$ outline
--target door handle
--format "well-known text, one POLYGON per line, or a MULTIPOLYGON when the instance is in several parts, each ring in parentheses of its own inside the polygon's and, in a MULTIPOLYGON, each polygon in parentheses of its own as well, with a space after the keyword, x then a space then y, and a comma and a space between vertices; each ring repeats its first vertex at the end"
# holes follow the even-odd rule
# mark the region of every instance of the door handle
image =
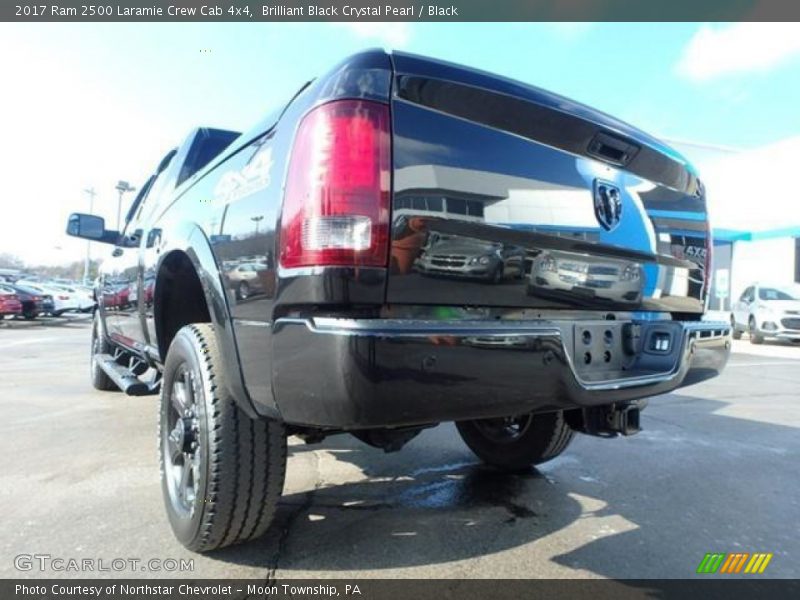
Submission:
POLYGON ((116 247, 112 253, 112 257, 118 257, 122 256, 123 252, 122 248, 116 247))

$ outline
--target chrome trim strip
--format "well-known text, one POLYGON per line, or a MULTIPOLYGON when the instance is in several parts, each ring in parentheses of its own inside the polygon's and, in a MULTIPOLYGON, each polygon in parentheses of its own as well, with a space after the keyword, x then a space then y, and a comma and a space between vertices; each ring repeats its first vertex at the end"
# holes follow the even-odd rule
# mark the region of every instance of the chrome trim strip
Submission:
POLYGON ((388 335, 406 337, 425 337, 436 334, 464 336, 478 335, 503 336, 501 337, 522 336, 560 335, 561 331, 557 326, 544 327, 540 325, 532 326, 520 326, 519 322, 509 321, 497 321, 487 322, 463 320, 457 321, 445 321, 402 319, 355 319, 315 318, 313 319, 295 319, 307 324, 311 330, 317 333, 331 333, 341 335, 362 335, 377 336, 388 335))
POLYGON ((243 326, 262 327, 271 327, 273 322, 267 321, 261 321, 242 319, 237 319, 233 319, 234 324, 243 326))

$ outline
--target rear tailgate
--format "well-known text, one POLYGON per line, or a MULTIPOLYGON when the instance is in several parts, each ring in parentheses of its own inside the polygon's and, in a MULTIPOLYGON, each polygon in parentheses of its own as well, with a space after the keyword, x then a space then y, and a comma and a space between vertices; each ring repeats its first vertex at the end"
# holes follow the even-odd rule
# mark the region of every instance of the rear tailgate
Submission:
POLYGON ((649 310, 694 313, 703 312, 708 235, 705 196, 698 180, 684 159, 655 139, 611 117, 542 90, 465 68, 398 53, 393 55, 396 76, 392 101, 393 159, 392 241, 387 301, 392 303, 618 310, 649 310))

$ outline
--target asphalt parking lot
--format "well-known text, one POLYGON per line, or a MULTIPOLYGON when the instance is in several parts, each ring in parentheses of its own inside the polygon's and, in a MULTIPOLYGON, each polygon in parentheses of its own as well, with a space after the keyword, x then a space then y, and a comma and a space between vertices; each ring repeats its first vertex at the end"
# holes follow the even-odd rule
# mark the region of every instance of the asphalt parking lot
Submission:
POLYGON ((478 465, 450 424, 424 432, 399 453, 384 454, 347 435, 309 447, 292 438, 285 495, 276 523, 264 539, 207 556, 191 555, 172 538, 162 507, 155 438, 157 397, 132 398, 94 391, 88 381, 89 320, 80 317, 36 323, 4 323, 0 328, 0 451, 5 460, 0 476, 0 577, 59 577, 64 572, 17 571, 13 557, 23 553, 69 558, 194 558, 194 572, 87 572, 68 576, 151 577, 388 577, 690 578, 706 552, 773 552, 766 576, 798 578, 800 570, 800 347, 776 344, 753 347, 746 341, 735 342, 733 359, 723 377, 655 399, 643 415, 644 432, 634 437, 608 440, 579 436, 563 456, 526 475, 504 475, 478 465))

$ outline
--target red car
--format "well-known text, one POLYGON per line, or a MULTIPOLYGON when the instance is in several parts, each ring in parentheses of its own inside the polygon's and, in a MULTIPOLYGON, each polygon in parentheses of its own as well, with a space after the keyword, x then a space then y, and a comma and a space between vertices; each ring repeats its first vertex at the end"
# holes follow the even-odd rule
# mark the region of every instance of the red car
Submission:
POLYGON ((154 295, 155 279, 154 277, 146 277, 144 280, 144 294, 145 302, 147 306, 151 306, 153 302, 154 295))
POLYGON ((105 288, 102 293, 103 297, 103 306, 108 309, 111 308, 123 309, 129 306, 131 302, 130 296, 131 288, 130 284, 126 283, 112 283, 105 288))
POLYGON ((14 316, 22 314, 22 304, 16 294, 8 290, 8 288, 0 287, 0 319, 4 319, 6 315, 14 316))

